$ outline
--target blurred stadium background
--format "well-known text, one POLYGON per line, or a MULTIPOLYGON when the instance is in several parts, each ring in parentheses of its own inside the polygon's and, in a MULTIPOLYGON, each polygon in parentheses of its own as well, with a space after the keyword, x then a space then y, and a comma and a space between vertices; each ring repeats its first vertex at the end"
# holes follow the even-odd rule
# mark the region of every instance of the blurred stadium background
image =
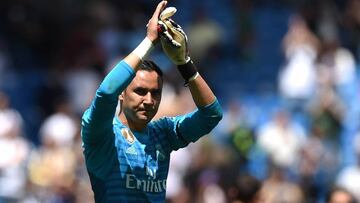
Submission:
MULTIPOLYGON (((327 195, 333 187, 345 188, 360 202, 360 107, 359 103, 360 17, 360 0, 209 0, 205 1, 173 0, 168 5, 177 7, 178 11, 174 18, 186 31, 190 40, 191 55, 217 95, 225 111, 224 118, 220 124, 211 134, 185 149, 173 153, 168 183, 167 202, 223 203, 241 195, 238 191, 248 191, 241 188, 243 181, 248 188, 255 184, 253 177, 262 182, 261 195, 264 201, 270 203, 326 202, 327 195)), ((83 161, 79 128, 81 114, 89 104, 100 81, 115 62, 135 48, 145 35, 145 26, 157 2, 148 0, 117 1, 85 0, 1 0, 0 8, 0 203, 66 202, 93 202, 91 189, 83 161)), ((166 78, 159 116, 190 112, 194 105, 181 79, 170 62, 157 46, 150 57, 162 67, 166 78)))

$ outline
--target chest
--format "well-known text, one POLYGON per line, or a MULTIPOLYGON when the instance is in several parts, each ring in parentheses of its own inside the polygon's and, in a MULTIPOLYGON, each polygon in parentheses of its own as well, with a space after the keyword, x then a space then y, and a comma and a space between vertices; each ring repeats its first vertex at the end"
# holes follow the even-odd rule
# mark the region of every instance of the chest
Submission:
POLYGON ((169 164, 169 156, 166 155, 162 149, 162 146, 157 142, 155 138, 150 135, 140 135, 141 136, 149 136, 141 140, 136 137, 140 136, 138 135, 136 136, 127 129, 121 129, 120 132, 116 138, 116 143, 115 144, 117 152, 120 165, 120 169, 122 173, 127 174, 133 174, 140 178, 150 178, 154 179, 163 178, 167 176, 169 164))

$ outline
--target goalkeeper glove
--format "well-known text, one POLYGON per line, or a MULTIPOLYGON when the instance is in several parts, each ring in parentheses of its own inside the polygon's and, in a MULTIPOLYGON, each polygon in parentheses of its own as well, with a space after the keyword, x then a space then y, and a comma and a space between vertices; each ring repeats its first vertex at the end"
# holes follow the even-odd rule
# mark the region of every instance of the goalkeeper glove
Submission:
POLYGON ((176 7, 169 7, 162 11, 160 15, 158 23, 158 30, 160 34, 160 39, 162 47, 165 53, 172 62, 177 65, 181 65, 185 64, 190 61, 190 57, 188 56, 187 37, 185 33, 179 25, 174 21, 169 18, 176 13, 176 7))

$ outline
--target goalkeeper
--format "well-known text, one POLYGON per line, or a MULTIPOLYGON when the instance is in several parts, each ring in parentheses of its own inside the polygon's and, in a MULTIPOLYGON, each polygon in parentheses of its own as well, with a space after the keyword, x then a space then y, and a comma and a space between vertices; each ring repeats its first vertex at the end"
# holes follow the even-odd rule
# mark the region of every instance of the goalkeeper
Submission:
POLYGON ((82 119, 82 138, 86 165, 94 194, 95 202, 165 202, 166 182, 169 168, 170 156, 171 151, 187 146, 190 142, 194 142, 212 130, 222 118, 222 110, 215 96, 204 80, 196 70, 187 53, 186 42, 186 37, 179 26, 169 18, 175 13, 173 9, 164 9, 168 2, 162 1, 158 5, 147 25, 147 33, 145 39, 131 53, 118 63, 104 79, 98 89, 90 107, 85 112, 82 119), (163 82, 162 73, 158 66, 153 61, 143 60, 157 42, 161 42, 164 51, 177 66, 191 92, 194 101, 198 109, 191 113, 175 117, 165 117, 152 122, 152 119, 157 112, 160 103, 163 82), (121 109, 118 115, 114 115, 119 100, 121 109))

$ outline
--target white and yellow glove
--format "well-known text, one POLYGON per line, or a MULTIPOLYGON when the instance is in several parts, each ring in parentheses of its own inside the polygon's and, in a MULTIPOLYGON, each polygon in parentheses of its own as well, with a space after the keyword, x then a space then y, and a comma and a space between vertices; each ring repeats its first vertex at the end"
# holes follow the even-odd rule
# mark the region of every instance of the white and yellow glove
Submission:
POLYGON ((181 65, 185 64, 190 61, 190 57, 188 55, 187 37, 185 33, 181 27, 174 21, 170 17, 174 15, 177 11, 175 7, 168 7, 162 11, 159 17, 158 26, 158 31, 160 34, 160 39, 163 50, 168 57, 173 63, 177 65, 181 65))

